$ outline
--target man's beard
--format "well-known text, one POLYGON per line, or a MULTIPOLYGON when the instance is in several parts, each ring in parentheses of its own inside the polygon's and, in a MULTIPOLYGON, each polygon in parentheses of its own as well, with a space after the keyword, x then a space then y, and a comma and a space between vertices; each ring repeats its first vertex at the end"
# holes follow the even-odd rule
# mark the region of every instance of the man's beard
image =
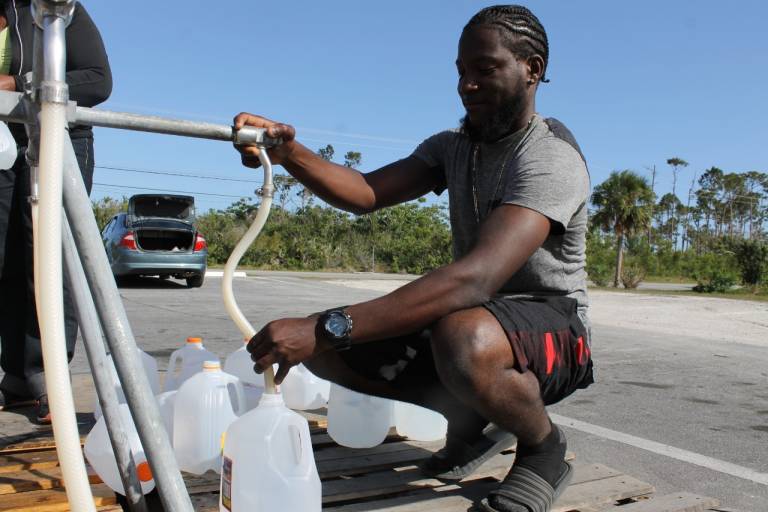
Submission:
POLYGON ((474 142, 481 142, 488 143, 495 142, 505 136, 513 132, 522 112, 525 108, 527 101, 526 94, 523 86, 513 93, 511 97, 498 108, 487 122, 477 126, 473 125, 469 119, 469 115, 464 116, 461 120, 461 128, 469 137, 474 142))
POLYGON ((491 143, 499 140, 510 133, 515 129, 515 124, 519 117, 522 103, 520 98, 512 98, 506 102, 495 111, 489 121, 481 125, 475 126, 471 122, 467 114, 460 120, 461 128, 470 138, 474 142, 491 143))

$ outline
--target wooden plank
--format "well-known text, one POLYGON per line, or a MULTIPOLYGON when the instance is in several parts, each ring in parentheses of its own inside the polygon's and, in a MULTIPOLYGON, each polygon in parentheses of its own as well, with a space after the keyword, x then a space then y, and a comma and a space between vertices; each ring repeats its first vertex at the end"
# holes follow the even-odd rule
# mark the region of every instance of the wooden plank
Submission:
MULTIPOLYGON (((24 471, 0 473, 0 495, 5 495, 30 491, 45 490, 63 487, 64 483, 60 468, 57 466, 47 468, 37 469, 30 471, 24 471)), ((90 483, 95 484, 101 483, 101 479, 93 472, 89 472, 89 477, 90 483)))
POLYGON ((678 493, 651 498, 638 502, 624 505, 620 508, 622 512, 702 512, 720 506, 719 500, 712 498, 700 496, 688 493, 678 493))
POLYGON ((4 473, 42 469, 45 469, 58 466, 58 458, 55 450, 48 450, 44 451, 20 452, 0 455, 0 477, 4 473))
MULTIPOLYGON (((328 512, 422 512, 436 510, 443 512, 466 512, 476 500, 481 499, 497 486, 497 482, 476 481, 456 486, 448 486, 441 488, 426 489, 404 496, 386 500, 379 500, 328 508, 328 512)), ((554 506, 551 512, 562 512, 592 509, 624 499, 653 493, 653 486, 622 474, 616 476, 574 484, 569 487, 554 506)))
MULTIPOLYGON (((51 450, 55 451, 56 446, 53 437, 47 435, 46 437, 39 439, 10 444, 0 448, 0 455, 13 454, 23 452, 47 451, 51 450)), ((81 447, 85 440, 85 435, 81 435, 80 439, 81 447)))
MULTIPOLYGON (((323 503, 327 504, 377 496, 382 496, 411 491, 421 488, 431 488, 444 487, 445 483, 435 479, 423 477, 417 469, 399 471, 386 471, 367 474, 356 478, 335 480, 323 482, 323 503)), ((495 457, 482 466, 471 476, 461 482, 462 487, 473 481, 490 478, 498 480, 504 477, 508 471, 514 458, 513 454, 495 457)), ((599 464, 580 465, 575 463, 575 474, 571 485, 613 477, 621 474, 620 472, 599 464)))
MULTIPOLYGON (((54 490, 35 491, 6 495, 0 501, 0 512, 28 512, 33 509, 36 512, 63 512, 69 510, 69 506, 64 488, 52 489, 54 490)), ((94 496, 94 504, 98 507, 113 505, 117 503, 114 493, 105 485, 101 484, 97 485, 92 485, 91 489, 94 496)))

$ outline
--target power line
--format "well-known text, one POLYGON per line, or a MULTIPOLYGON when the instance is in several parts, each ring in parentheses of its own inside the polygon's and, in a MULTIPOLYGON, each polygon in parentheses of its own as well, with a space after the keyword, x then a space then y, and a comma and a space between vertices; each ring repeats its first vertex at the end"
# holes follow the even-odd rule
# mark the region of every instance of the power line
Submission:
POLYGON ((140 190, 144 190, 168 193, 176 193, 194 195, 199 195, 223 197, 235 198, 239 199, 248 196, 244 195, 218 194, 205 192, 172 190, 166 189, 143 187, 138 187, 104 183, 94 182, 93 185, 98 186, 116 188, 140 190))
POLYGON ((199 175, 179 172, 137 169, 121 167, 107 166, 94 166, 99 169, 112 170, 124 172, 144 173, 147 174, 164 175, 205 179, 224 181, 251 183, 261 184, 263 181, 220 177, 221 176, 199 175))

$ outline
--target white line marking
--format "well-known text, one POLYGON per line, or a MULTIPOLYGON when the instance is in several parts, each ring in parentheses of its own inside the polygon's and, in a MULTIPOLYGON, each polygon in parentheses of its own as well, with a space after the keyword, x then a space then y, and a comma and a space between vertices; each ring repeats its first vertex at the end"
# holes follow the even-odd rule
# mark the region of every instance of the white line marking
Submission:
MULTIPOLYGON (((223 271, 215 270, 207 270, 205 276, 208 277, 223 277, 224 272, 223 271)), ((243 271, 236 271, 233 273, 233 277, 247 277, 245 272, 243 271)))
POLYGON ((551 419, 558 424, 607 439, 622 443, 661 455, 750 481, 763 485, 768 485, 768 473, 761 473, 748 468, 696 453, 609 429, 578 420, 555 414, 550 414, 551 419))

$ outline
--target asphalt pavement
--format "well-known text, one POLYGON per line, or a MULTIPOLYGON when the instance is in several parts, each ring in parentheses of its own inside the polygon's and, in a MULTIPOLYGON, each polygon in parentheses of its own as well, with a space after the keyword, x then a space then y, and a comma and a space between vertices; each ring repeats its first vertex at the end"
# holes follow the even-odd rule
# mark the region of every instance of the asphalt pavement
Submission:
MULTIPOLYGON (((768 505, 768 348, 739 344, 737 332, 730 343, 712 342, 705 338, 688 336, 683 324, 679 336, 662 336, 641 330, 621 330, 605 325, 593 325, 593 350, 598 382, 550 408, 556 421, 564 425, 570 447, 579 460, 606 464, 654 485, 659 493, 685 491, 719 498, 725 506, 741 511, 764 512, 768 505)), ((165 368, 169 355, 189 336, 202 336, 206 347, 222 358, 240 346, 241 336, 221 305, 221 278, 208 278, 201 289, 188 289, 179 281, 147 278, 126 284, 120 289, 137 343, 157 359, 161 369, 165 368)), ((305 315, 334 306, 372 299, 380 293, 326 282, 335 279, 376 279, 376 274, 331 274, 257 273, 235 280, 234 289, 241 308, 256 328, 275 318, 305 315)), ((81 348, 72 366, 73 373, 88 372, 81 348)))

